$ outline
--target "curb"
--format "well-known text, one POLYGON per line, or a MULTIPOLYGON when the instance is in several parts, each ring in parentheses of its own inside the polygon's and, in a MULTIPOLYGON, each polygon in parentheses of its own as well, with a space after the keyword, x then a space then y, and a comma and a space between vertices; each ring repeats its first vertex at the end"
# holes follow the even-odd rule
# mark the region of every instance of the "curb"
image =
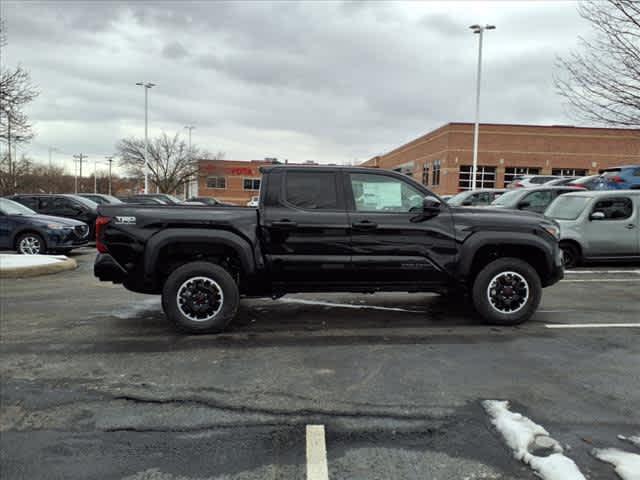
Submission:
POLYGON ((72 257, 52 264, 35 266, 29 267, 23 267, 0 269, 0 278, 24 278, 50 274, 57 273, 69 270, 73 270, 77 268, 77 262, 72 257))

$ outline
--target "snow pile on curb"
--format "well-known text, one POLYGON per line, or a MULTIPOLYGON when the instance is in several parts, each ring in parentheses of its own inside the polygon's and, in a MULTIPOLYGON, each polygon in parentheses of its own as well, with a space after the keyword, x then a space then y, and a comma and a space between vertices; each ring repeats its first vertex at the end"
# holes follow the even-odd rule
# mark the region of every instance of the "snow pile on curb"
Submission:
POLYGON ((26 268, 54 264, 68 259, 65 255, 31 255, 9 254, 0 254, 0 269, 7 269, 26 268))
POLYGON ((631 443, 637 447, 640 448, 640 435, 636 435, 627 437, 623 435, 618 435, 618 439, 623 441, 627 441, 631 443))
POLYGON ((618 476, 623 480, 640 480, 640 455, 612 448, 607 448, 603 449, 596 449, 592 450, 592 455, 601 461, 609 463, 613 465, 618 476))
POLYGON ((515 458, 530 466, 538 476, 545 480, 586 480, 574 462, 563 454, 563 450, 560 444, 554 439, 550 437, 548 432, 544 428, 518 413, 510 412, 508 401, 487 400, 482 402, 484 409, 491 418, 491 422, 502 435, 506 443, 512 450, 515 458), (551 451, 548 456, 536 456, 529 451, 538 448, 551 451))

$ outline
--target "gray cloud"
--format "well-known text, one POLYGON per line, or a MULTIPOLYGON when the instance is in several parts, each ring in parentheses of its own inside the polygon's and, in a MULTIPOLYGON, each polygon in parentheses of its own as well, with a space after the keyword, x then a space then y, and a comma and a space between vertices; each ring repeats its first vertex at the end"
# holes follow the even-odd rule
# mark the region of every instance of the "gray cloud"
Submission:
POLYGON ((169 59, 174 59, 178 60, 189 56, 189 54, 182 44, 178 42, 172 42, 165 45, 162 50, 162 55, 169 59))
POLYGON ((294 160, 313 159, 330 162, 367 158, 449 121, 469 121, 473 118, 477 38, 466 28, 471 23, 491 21, 499 28, 486 36, 482 106, 483 121, 532 123, 541 122, 568 123, 551 83, 554 57, 574 44, 577 35, 588 32, 571 3, 490 3, 306 2, 86 2, 7 3, 4 7, 10 41, 2 62, 27 66, 43 93, 29 110, 39 135, 31 148, 33 155, 44 155, 49 144, 68 152, 110 153, 119 137, 142 133, 142 91, 134 82, 145 80, 158 84, 150 93, 150 133, 183 131, 184 124, 197 124, 193 139, 209 151, 226 150, 228 158, 259 158, 273 155, 294 160))

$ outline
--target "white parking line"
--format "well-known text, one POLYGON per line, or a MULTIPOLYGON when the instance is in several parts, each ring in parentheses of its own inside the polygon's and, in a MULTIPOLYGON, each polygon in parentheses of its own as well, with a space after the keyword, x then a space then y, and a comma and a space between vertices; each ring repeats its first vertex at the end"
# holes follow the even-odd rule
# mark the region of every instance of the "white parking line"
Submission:
POLYGON ((623 279, 617 278, 615 279, 586 279, 564 280, 559 281, 562 283, 593 283, 597 282, 601 283, 620 282, 640 282, 640 278, 627 278, 623 279))
POLYGON ((623 274, 627 273, 638 274, 640 275, 640 270, 565 270, 565 274, 623 274))
POLYGON ((307 480, 328 480, 328 471, 325 438, 325 430, 324 425, 306 425, 306 440, 307 480))
POLYGON ((594 323, 590 324, 545 324, 545 328, 556 329, 561 329, 584 328, 640 328, 640 323, 594 323))

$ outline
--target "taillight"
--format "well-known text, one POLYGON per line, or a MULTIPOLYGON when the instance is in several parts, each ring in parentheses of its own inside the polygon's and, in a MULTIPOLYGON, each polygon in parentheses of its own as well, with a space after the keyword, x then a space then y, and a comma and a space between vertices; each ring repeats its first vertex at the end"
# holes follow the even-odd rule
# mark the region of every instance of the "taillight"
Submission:
POLYGON ((577 184, 573 185, 569 185, 572 187, 576 188, 583 189, 587 190, 587 187, 581 184, 577 184))
POLYGON ((96 247, 99 253, 107 253, 108 251, 107 247, 102 241, 102 234, 103 230, 107 224, 111 221, 111 217, 99 216, 96 220, 95 228, 96 240, 96 247))
POLYGON ((517 181, 514 183, 514 187, 519 188, 524 187, 524 186, 521 182, 517 181))

